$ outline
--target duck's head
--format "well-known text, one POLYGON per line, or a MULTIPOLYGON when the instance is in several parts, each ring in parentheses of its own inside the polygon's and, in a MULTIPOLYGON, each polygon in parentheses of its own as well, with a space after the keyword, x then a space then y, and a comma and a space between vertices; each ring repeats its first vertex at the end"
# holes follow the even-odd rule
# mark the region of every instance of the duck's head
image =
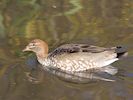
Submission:
POLYGON ((23 52, 27 51, 31 51, 35 53, 37 53, 35 54, 39 57, 47 57, 48 53, 48 47, 47 43, 42 40, 38 39, 35 39, 33 40, 27 45, 25 49, 23 49, 23 52))

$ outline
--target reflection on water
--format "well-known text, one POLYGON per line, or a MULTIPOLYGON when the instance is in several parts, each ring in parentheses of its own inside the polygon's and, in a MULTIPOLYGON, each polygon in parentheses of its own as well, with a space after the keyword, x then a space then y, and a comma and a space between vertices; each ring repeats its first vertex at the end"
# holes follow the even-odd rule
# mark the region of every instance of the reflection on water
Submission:
POLYGON ((132 63, 133 57, 133 48, 132 44, 133 40, 133 5, 132 0, 127 0, 123 1, 117 0, 118 1, 96 0, 28 0, 2 0, 0 3, 0 100, 73 100, 113 100, 133 100, 133 62, 132 63), (123 45, 128 48, 129 56, 113 64, 113 66, 117 67, 119 70, 118 74, 115 75, 116 81, 112 82, 98 81, 92 81, 87 84, 75 84, 61 80, 48 73, 43 71, 39 66, 35 60, 31 59, 34 58, 32 53, 23 54, 21 51, 29 41, 30 41, 34 38, 39 38, 44 40, 48 42, 50 50, 51 51, 55 48, 61 44, 66 43, 87 43, 101 46, 110 47, 118 45, 123 45), (28 60, 31 60, 33 65, 28 66, 28 60), (29 59, 26 59, 28 55, 29 59))

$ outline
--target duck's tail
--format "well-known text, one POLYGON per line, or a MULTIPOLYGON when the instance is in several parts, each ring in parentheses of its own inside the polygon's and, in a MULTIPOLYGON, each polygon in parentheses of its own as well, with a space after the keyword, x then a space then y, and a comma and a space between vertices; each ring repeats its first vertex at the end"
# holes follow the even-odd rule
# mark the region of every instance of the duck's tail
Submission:
POLYGON ((128 55, 128 53, 126 49, 127 48, 125 48, 121 46, 117 46, 115 52, 116 50, 117 56, 117 58, 122 58, 128 55))

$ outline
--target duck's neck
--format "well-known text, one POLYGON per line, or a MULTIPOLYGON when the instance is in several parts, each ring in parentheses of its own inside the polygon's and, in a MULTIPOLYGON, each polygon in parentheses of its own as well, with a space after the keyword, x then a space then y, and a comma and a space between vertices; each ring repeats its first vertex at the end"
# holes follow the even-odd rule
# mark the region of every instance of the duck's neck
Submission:
POLYGON ((37 53, 36 55, 38 59, 42 59, 47 58, 48 54, 42 53, 37 53))
POLYGON ((50 59, 48 59, 48 54, 37 54, 36 53, 38 62, 44 66, 49 66, 50 64, 50 59))
POLYGON ((40 50, 37 50, 39 51, 35 52, 38 60, 45 59, 46 59, 48 55, 48 51, 44 49, 40 50))

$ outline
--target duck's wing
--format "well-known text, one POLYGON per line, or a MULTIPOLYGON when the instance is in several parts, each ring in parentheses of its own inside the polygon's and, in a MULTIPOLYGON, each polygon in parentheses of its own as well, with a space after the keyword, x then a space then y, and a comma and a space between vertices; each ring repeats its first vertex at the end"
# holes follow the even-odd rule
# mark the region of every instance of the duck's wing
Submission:
POLYGON ((102 52, 108 49, 111 49, 109 48, 105 48, 91 45, 85 44, 66 44, 64 45, 63 45, 57 48, 52 52, 49 54, 49 57, 54 57, 64 54, 69 54, 81 52, 93 53, 97 53, 102 52))

